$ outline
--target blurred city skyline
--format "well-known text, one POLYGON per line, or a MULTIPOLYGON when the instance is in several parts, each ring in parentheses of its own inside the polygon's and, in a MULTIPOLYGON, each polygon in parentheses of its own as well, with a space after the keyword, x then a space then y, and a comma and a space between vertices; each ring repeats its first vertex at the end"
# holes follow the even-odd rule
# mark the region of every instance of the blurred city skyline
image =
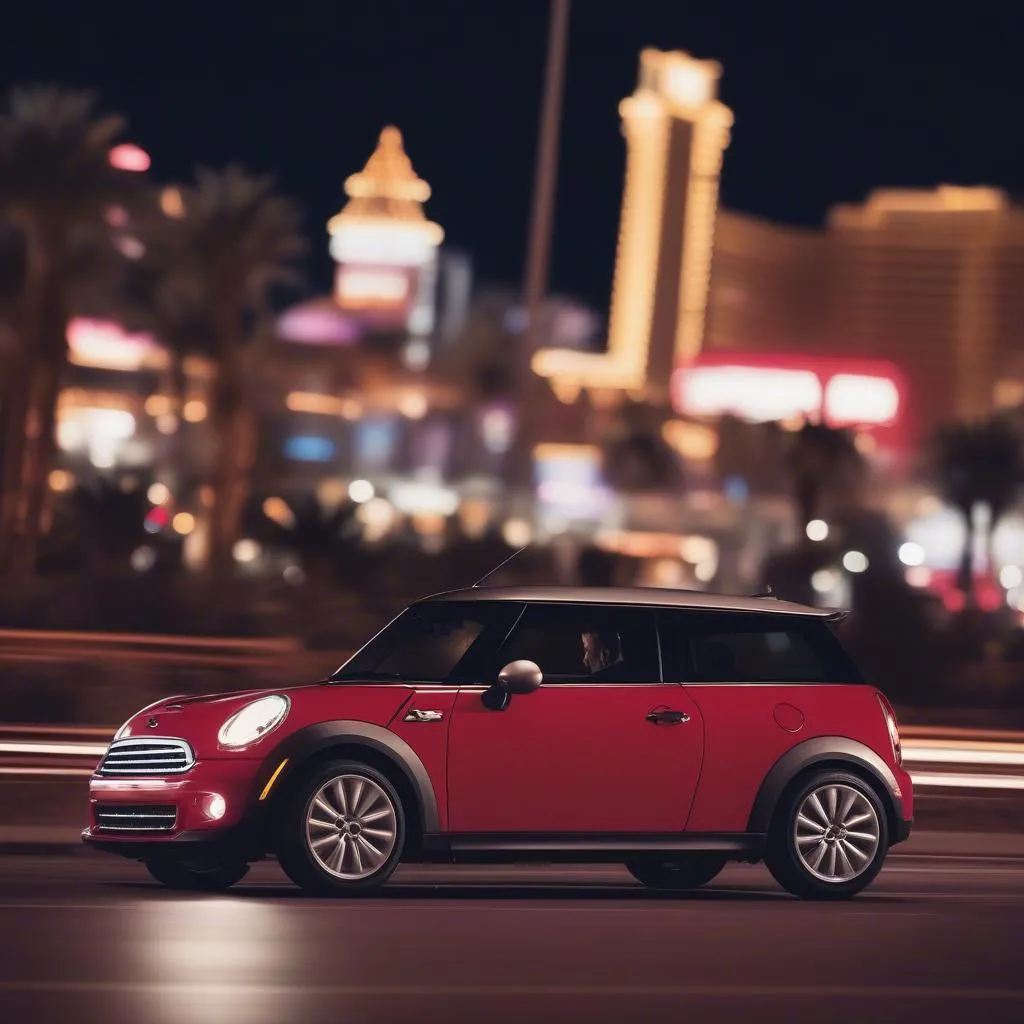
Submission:
MULTIPOLYGON (((241 17, 234 8, 179 8, 153 32, 145 30, 140 9, 117 3, 88 11, 62 10, 56 19, 44 4, 11 12, 0 48, 0 87, 43 81, 97 90, 102 108, 127 115, 130 137, 152 153, 156 177, 184 180, 196 163, 221 164, 234 160, 278 176, 280 189, 302 203, 312 244, 308 267, 311 292, 323 289, 332 271, 326 247, 315 244, 324 222, 339 206, 343 177, 362 164, 383 123, 400 126, 418 170, 432 184, 431 215, 445 226, 448 244, 472 253, 480 282, 518 282, 521 276, 546 38, 547 2, 464 10, 451 3, 381 5, 333 11, 295 4, 272 21, 241 17)), ((551 286, 605 309, 613 271, 625 149, 615 108, 635 83, 637 51, 646 46, 687 51, 722 63, 721 98, 737 115, 721 183, 723 207, 794 225, 822 225, 831 205, 862 201, 878 187, 931 188, 941 183, 997 186, 1014 196, 1024 190, 1024 176, 1007 123, 1020 85, 1012 54, 1021 15, 983 3, 970 21, 941 19, 918 4, 864 9, 840 31, 824 15, 795 9, 758 11, 746 3, 688 12, 658 0, 638 0, 626 16, 612 4, 576 4, 572 13, 551 286)))

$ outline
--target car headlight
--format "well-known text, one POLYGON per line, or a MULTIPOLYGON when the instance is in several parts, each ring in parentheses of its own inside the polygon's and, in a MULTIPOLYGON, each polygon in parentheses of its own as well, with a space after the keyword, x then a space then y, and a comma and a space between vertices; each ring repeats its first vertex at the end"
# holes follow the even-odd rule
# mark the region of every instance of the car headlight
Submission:
POLYGON ((221 746, 235 749, 247 746, 260 739, 280 725, 289 711, 290 703, 287 697, 277 694, 261 698, 248 704, 225 721, 219 730, 218 741, 221 746))

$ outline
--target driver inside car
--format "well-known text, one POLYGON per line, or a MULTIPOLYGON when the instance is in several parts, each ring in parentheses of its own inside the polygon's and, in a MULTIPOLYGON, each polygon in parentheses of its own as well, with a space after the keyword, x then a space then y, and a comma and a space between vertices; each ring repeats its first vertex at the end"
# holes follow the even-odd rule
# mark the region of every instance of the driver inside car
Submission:
POLYGON ((621 637, 617 631, 600 626, 586 626, 582 634, 583 653, 583 662, 592 679, 614 679, 621 676, 624 669, 621 637))

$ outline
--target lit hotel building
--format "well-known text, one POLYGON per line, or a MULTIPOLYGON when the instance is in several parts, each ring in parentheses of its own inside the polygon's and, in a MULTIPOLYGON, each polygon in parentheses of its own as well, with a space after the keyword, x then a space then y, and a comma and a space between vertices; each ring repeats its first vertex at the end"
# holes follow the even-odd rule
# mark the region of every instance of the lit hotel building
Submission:
MULTIPOLYGON (((912 479, 921 445, 943 420, 981 416, 999 406, 1024 402, 1024 351, 1019 344, 1019 325, 1024 322, 1024 213, 996 189, 942 187, 932 190, 877 191, 862 205, 832 209, 822 230, 799 229, 716 208, 718 177, 733 115, 715 97, 719 66, 682 53, 642 52, 638 89, 620 107, 628 156, 606 353, 540 351, 533 366, 563 402, 574 403, 581 390, 605 404, 639 399, 668 408, 662 434, 689 463, 690 491, 673 503, 664 496, 649 521, 671 523, 674 531, 747 529, 731 504, 693 484, 707 479, 716 447, 716 421, 726 413, 751 421, 777 420, 794 427, 807 417, 854 429, 860 449, 888 469, 889 509, 907 530, 928 533, 929 562, 941 568, 955 561, 959 541, 948 521, 930 528, 915 508, 914 487, 896 487, 898 479, 912 479)), ((761 501, 757 519, 779 525, 793 513, 761 501)), ((618 520, 628 533, 632 514, 619 508, 618 520)), ((580 459, 593 459, 593 447, 580 445, 580 459)), ((590 474, 595 495, 600 487, 600 470, 590 474)), ((921 507, 940 515, 933 498, 921 507)))

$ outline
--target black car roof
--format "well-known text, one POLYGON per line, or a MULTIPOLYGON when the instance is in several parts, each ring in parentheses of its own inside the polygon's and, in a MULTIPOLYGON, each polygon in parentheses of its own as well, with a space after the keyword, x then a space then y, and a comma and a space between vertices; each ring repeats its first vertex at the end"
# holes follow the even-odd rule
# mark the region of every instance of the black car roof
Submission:
POLYGON ((844 613, 833 609, 822 609, 767 597, 752 597, 658 588, 521 586, 517 587, 477 587, 437 594, 425 600, 432 601, 502 601, 532 603, 605 604, 738 612, 779 613, 829 618, 841 617, 844 613))

